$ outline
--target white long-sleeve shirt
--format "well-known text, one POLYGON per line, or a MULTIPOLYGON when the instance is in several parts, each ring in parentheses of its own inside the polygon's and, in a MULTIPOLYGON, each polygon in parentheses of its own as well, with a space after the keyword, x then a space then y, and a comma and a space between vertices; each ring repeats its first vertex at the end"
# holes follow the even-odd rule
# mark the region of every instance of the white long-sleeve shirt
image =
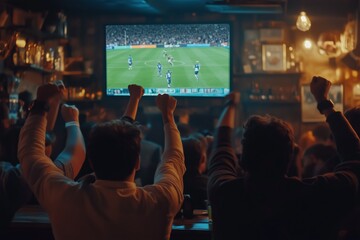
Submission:
POLYGON ((18 155, 22 168, 24 176, 32 189, 39 202, 48 213, 52 226, 54 237, 58 240, 86 239, 91 240, 108 239, 106 240, 117 239, 127 240, 152 239, 157 240, 170 238, 173 219, 180 208, 183 200, 183 176, 185 169, 183 150, 179 132, 174 122, 164 125, 166 143, 162 160, 155 174, 155 184, 137 188, 134 182, 128 182, 97 180, 92 184, 81 184, 68 178, 45 156, 44 145, 46 121, 45 117, 40 115, 29 115, 20 135, 18 155))

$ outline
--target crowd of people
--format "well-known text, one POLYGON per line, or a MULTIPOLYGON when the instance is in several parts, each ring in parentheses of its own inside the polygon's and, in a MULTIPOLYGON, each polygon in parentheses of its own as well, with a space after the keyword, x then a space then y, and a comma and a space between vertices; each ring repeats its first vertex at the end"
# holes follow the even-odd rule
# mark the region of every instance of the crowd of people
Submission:
POLYGON ((222 24, 163 24, 159 25, 156 24, 152 25, 133 25, 129 26, 125 25, 110 25, 106 26, 106 46, 118 46, 141 45, 155 45, 153 44, 166 45, 191 44, 209 44, 217 46, 229 42, 229 36, 230 30, 228 25, 222 24))
POLYGON ((40 85, 35 99, 22 126, 18 128, 13 141, 18 144, 12 162, 2 160, 0 166, 0 231, 5 231, 16 211, 25 204, 39 204, 48 212, 55 239, 169 239, 174 218, 179 216, 185 196, 189 197, 192 208, 205 210, 211 204, 212 214, 212 239, 329 239, 344 240, 360 238, 359 214, 360 158, 360 107, 349 108, 345 113, 336 111, 329 97, 331 82, 321 77, 313 77, 310 87, 311 92, 318 104, 318 111, 326 117, 326 122, 304 134, 298 142, 295 138, 292 126, 282 119, 269 115, 254 115, 248 118, 242 127, 236 126, 236 113, 240 98, 237 92, 230 93, 213 132, 207 133, 192 130, 187 121, 174 116, 177 103, 175 98, 166 94, 158 94, 155 104, 161 113, 150 128, 144 112, 138 107, 145 90, 139 85, 128 85, 130 96, 124 112, 120 118, 94 123, 84 128, 79 115, 79 109, 61 102, 65 87, 62 82, 40 85), (59 112, 67 133, 59 154, 52 154, 53 137, 48 134, 54 127, 59 112), (154 123, 161 124, 155 129, 154 123))

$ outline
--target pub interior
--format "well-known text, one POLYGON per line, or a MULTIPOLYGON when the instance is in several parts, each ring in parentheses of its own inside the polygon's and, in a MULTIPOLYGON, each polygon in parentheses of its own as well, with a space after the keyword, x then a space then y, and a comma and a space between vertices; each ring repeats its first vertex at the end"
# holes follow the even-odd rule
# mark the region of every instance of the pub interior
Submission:
MULTIPOLYGON (((50 3, 38 0, 31 3, 19 0, 2 3, 1 42, 7 46, 14 46, 15 42, 9 43, 17 25, 31 25, 18 36, 23 47, 16 47, 22 55, 27 54, 29 46, 40 41, 43 45, 43 51, 60 47, 60 53, 55 51, 55 58, 61 62, 61 71, 55 70, 55 65, 25 68, 26 63, 13 63, 14 54, 6 47, 2 52, 2 57, 7 56, 2 62, 1 71, 7 76, 14 76, 14 95, 26 90, 34 95, 37 86, 44 82, 61 79, 69 88, 68 100, 77 104, 85 114, 91 118, 97 118, 117 110, 125 100, 121 97, 108 98, 105 89, 104 25, 117 23, 121 24, 168 23, 206 23, 227 22, 231 23, 231 46, 229 74, 227 81, 231 81, 231 89, 240 91, 242 96, 238 119, 239 124, 250 115, 254 113, 270 113, 290 121, 294 126, 297 137, 308 130, 312 129, 321 116, 312 116, 306 108, 306 90, 312 76, 319 75, 330 78, 333 83, 338 85, 341 93, 341 106, 345 109, 359 104, 359 88, 357 58, 351 51, 356 48, 358 3, 354 0, 338 1, 320 1, 315 4, 311 1, 231 1, 166 1, 159 5, 156 1, 119 1, 105 3, 97 0, 93 3, 65 1, 50 3), (281 62, 273 68, 266 69, 267 60, 263 53, 263 48, 267 44, 280 46, 281 62), (302 11, 306 12, 311 22, 311 28, 306 31, 299 30, 296 26, 297 19, 302 11), (66 23, 66 33, 57 26, 66 23), (103 114, 98 113, 105 110, 110 110, 103 114), (63 22, 58 14, 63 14, 63 22)), ((209 121, 209 126, 201 126, 205 119, 213 119, 217 117, 223 102, 221 98, 188 98, 184 97, 179 99, 179 114, 195 115, 187 119, 201 128, 212 128, 214 121, 209 121)), ((143 106, 146 113, 155 113, 152 108, 153 98, 144 98, 143 106)), ((32 50, 35 56, 36 49, 32 50)))
MULTIPOLYGON (((87 1, 3 0, 0 4, 0 102, 9 109, 2 109, 1 143, 1 160, 16 165, 17 160, 5 154, 16 154, 17 143, 8 138, 4 140, 5 129, 24 123, 27 106, 36 96, 36 89, 42 84, 62 80, 67 90, 65 100, 68 104, 74 104, 79 110, 79 119, 85 137, 88 125, 118 118, 125 110, 128 99, 127 85, 132 83, 144 86, 145 93, 139 106, 138 117, 146 139, 164 148, 163 136, 157 128, 161 118, 160 112, 155 106, 155 98, 160 92, 174 95, 177 100, 177 107, 174 114, 182 139, 196 133, 212 137, 229 92, 234 91, 240 92, 240 101, 236 110, 236 126, 240 128, 249 116, 256 114, 269 114, 289 122, 293 128, 296 142, 303 150, 318 138, 330 138, 330 130, 323 124, 326 118, 317 111, 316 102, 310 91, 310 83, 313 76, 321 76, 331 81, 332 85, 330 96, 337 110, 343 111, 360 105, 360 34, 360 0, 206 0, 139 0, 87 1), (200 52, 215 46, 225 51, 220 61, 217 55, 207 55, 200 52), (166 76, 168 70, 172 75, 171 86, 166 76), (200 66, 199 77, 194 71, 198 62, 200 66), (226 39, 221 39, 220 32, 225 29, 226 39), (116 61, 111 53, 117 51, 119 55, 116 61), (159 51, 147 55, 151 47, 159 51), (158 62, 162 64, 162 73, 158 68, 158 62), (222 79, 213 80, 214 76, 222 79)), ((34 199, 16 213, 10 225, 0 235, 0 239, 53 239, 50 220, 34 199)), ((206 205, 204 209, 195 209, 189 217, 177 217, 173 223, 171 239, 211 239, 212 224, 209 210, 206 205)), ((53 143, 52 156, 58 155, 64 147, 65 138, 62 119, 56 119, 53 130, 55 138, 48 137, 53 143)), ((299 159, 293 176, 302 177, 307 165, 299 159)), ((90 166, 85 162, 78 177, 89 173, 90 166)), ((241 146, 237 152, 241 155, 241 146)))

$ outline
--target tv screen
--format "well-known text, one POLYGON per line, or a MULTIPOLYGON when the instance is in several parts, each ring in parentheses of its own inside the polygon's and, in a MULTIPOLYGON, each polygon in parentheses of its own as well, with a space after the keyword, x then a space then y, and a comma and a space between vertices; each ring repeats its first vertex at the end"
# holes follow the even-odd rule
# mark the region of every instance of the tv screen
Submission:
POLYGON ((223 97, 229 93, 231 84, 231 57, 230 40, 231 28, 230 23, 213 23, 183 24, 105 24, 105 63, 106 73, 105 80, 106 96, 122 96, 129 95, 127 88, 129 84, 137 84, 143 86, 145 90, 144 96, 155 96, 164 93, 174 96, 195 97, 223 97))

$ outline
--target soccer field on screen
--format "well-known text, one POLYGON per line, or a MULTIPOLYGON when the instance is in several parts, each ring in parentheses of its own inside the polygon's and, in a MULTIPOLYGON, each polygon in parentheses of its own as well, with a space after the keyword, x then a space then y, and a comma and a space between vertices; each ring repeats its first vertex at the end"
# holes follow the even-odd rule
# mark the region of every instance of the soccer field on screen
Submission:
POLYGON ((106 50, 106 64, 107 88, 126 88, 130 84, 137 84, 147 88, 167 88, 166 73, 169 69, 172 73, 172 79, 171 88, 229 88, 230 80, 230 52, 229 48, 219 47, 207 47, 197 48, 153 48, 131 49, 126 49, 106 50), (201 67, 199 73, 199 80, 196 79, 194 73, 194 65, 198 60, 201 67), (164 50, 173 57, 173 67, 169 64, 164 54, 164 50), (133 59, 133 65, 130 71, 128 67, 128 58, 130 54, 133 59), (159 77, 157 66, 159 61, 162 65, 162 75, 159 77))

